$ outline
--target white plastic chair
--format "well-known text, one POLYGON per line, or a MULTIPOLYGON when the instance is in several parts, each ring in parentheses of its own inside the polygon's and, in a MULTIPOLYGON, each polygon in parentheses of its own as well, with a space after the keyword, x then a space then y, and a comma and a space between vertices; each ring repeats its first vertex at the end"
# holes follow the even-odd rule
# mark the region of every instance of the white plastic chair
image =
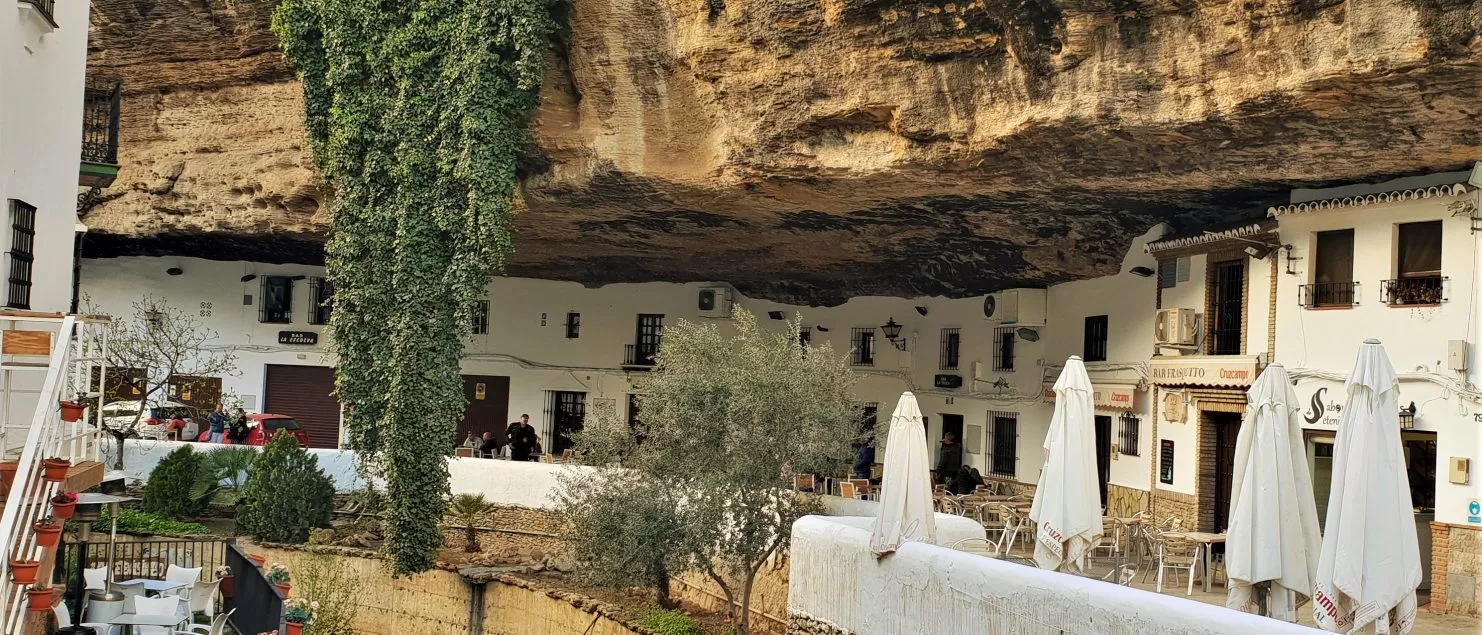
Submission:
POLYGON ((111 583, 112 590, 117 592, 124 596, 123 611, 126 613, 137 612, 136 599, 145 595, 144 581, 129 583, 111 583))
POLYGON ((216 608, 216 596, 221 580, 220 579, 210 582, 196 582, 188 595, 188 613, 193 616, 196 612, 203 613, 208 617, 214 617, 216 608))
POLYGON ((187 630, 176 630, 173 635, 225 635, 225 630, 229 617, 235 612, 235 608, 226 613, 216 616, 212 621, 210 625, 198 624, 193 624, 187 627, 187 630))
MULTIPOLYGON (((71 617, 66 608, 66 603, 64 602, 53 606, 53 611, 57 621, 59 630, 72 627, 71 617)), ((80 626, 92 628, 99 635, 112 635, 112 631, 121 627, 108 624, 98 623, 90 623, 84 622, 80 626)))
POLYGON ((974 537, 960 540, 953 544, 951 548, 956 550, 992 558, 998 558, 1000 554, 1000 548, 998 543, 989 540, 985 538, 979 538, 974 537))
POLYGON ((171 595, 189 599, 193 585, 201 579, 202 568, 188 568, 170 564, 167 568, 164 578, 165 582, 178 582, 186 585, 163 593, 160 595, 171 595))
MULTIPOLYGON (((180 615, 180 597, 174 596, 167 596, 152 598, 142 596, 135 598, 137 613, 143 615, 168 615, 181 617, 181 622, 186 622, 185 618, 180 615)), ((172 635, 175 629, 159 626, 141 625, 134 627, 136 635, 172 635)))
POLYGON ((108 567, 104 567, 84 569, 85 590, 102 590, 106 588, 108 575, 108 567))

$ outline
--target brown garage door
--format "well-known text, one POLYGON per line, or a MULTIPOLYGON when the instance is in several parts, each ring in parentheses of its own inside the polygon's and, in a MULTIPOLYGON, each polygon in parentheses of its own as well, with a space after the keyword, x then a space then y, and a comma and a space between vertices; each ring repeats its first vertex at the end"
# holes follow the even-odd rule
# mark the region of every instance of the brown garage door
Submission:
POLYGON ((263 412, 294 417, 309 435, 311 447, 328 448, 337 448, 340 435, 340 403, 332 394, 334 387, 334 370, 327 367, 287 365, 267 365, 263 412))

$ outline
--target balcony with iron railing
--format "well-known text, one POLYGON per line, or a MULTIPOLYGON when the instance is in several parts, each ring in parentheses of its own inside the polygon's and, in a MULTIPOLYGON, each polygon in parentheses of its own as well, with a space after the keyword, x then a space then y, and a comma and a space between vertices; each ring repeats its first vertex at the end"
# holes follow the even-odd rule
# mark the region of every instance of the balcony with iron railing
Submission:
POLYGON ((1421 276, 1381 281, 1381 299, 1385 304, 1394 307, 1434 306, 1446 301, 1445 287, 1446 277, 1436 275, 1432 276, 1421 276))
POLYGON ((115 79, 88 77, 84 93, 84 106, 82 126, 82 143, 79 185, 85 187, 98 188, 110 186, 118 174, 118 154, 119 122, 121 99, 121 82, 115 79))
POLYGON ((56 22, 54 16, 55 0, 20 0, 23 11, 29 9, 46 22, 53 29, 60 27, 56 22))
POLYGON ((1332 282, 1330 283, 1316 283, 1299 286, 1299 303, 1302 307, 1312 309, 1350 307, 1359 304, 1359 282, 1332 282))
POLYGON ((624 346, 623 368, 648 369, 656 365, 656 358, 658 351, 658 347, 653 345, 646 345, 630 344, 624 346))

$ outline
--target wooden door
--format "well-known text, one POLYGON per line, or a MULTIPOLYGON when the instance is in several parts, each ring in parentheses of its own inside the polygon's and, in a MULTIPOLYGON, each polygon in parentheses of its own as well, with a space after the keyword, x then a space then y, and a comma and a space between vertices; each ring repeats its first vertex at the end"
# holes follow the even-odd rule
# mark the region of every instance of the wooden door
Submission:
POLYGON ((1214 526, 1213 531, 1217 532, 1224 531, 1228 526, 1236 443, 1241 423, 1241 415, 1233 413, 1207 413, 1210 423, 1215 426, 1216 453, 1215 458, 1215 491, 1214 526))
POLYGON ((1094 415, 1095 435, 1095 447, 1099 490, 1101 506, 1105 507, 1108 499, 1109 470, 1111 450, 1111 439, 1112 417, 1101 415, 1094 415))
POLYGON ((651 364, 659 351, 662 335, 664 314, 640 314, 638 317, 636 338, 635 339, 636 348, 635 363, 651 364))

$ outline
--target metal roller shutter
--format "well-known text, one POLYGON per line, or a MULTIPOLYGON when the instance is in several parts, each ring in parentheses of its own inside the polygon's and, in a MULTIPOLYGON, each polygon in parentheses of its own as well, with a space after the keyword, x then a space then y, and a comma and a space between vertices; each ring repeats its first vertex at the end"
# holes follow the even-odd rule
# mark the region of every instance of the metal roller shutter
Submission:
POLYGON ((308 434, 311 447, 324 448, 337 448, 340 436, 340 403, 332 394, 334 387, 334 370, 327 367, 288 365, 267 365, 263 413, 293 416, 308 434))

